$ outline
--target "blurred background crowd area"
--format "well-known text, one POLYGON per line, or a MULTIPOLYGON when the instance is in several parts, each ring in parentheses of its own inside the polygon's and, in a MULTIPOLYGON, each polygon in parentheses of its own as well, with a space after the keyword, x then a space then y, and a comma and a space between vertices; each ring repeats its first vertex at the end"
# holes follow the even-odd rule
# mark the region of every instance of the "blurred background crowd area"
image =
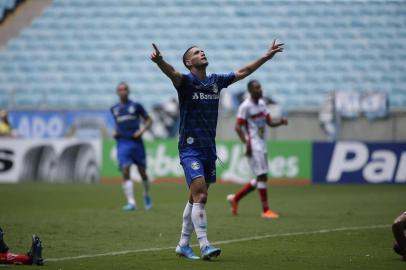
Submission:
MULTIPOLYGON (((149 59, 152 42, 158 44, 166 60, 183 73, 187 72, 180 60, 186 47, 195 44, 204 48, 210 62, 209 72, 224 73, 232 71, 263 54, 275 37, 285 44, 285 52, 264 66, 250 78, 260 80, 271 113, 274 117, 289 116, 290 124, 287 128, 271 131, 271 138, 278 139, 330 140, 342 139, 397 141, 406 140, 406 1, 322 1, 210 0, 197 3, 191 0, 140 0, 0 0, 0 107, 3 111, 0 134, 25 138, 94 137, 109 137, 114 124, 108 110, 117 100, 115 89, 119 82, 124 81, 130 85, 131 98, 144 104, 154 120, 154 124, 146 139, 175 137, 177 133, 178 115, 177 94, 170 82, 149 59)), ((218 132, 219 139, 235 139, 236 135, 232 131, 236 110, 246 94, 247 78, 223 91, 218 132)))

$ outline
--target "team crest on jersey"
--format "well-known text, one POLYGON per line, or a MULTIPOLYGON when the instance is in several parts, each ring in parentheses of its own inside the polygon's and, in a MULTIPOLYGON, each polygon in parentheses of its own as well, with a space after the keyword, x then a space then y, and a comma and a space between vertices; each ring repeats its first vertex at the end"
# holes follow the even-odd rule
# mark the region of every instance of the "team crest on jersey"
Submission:
POLYGON ((194 138, 192 137, 188 137, 186 141, 187 141, 188 144, 193 144, 194 142, 194 138))
POLYGON ((134 106, 130 106, 128 109, 128 111, 131 115, 132 114, 136 111, 135 110, 134 106))
POLYGON ((219 93, 218 92, 218 88, 217 84, 214 84, 213 87, 213 89, 212 89, 215 94, 219 93))
POLYGON ((200 167, 200 166, 199 162, 195 161, 194 160, 191 164, 191 168, 194 170, 198 170, 200 167))

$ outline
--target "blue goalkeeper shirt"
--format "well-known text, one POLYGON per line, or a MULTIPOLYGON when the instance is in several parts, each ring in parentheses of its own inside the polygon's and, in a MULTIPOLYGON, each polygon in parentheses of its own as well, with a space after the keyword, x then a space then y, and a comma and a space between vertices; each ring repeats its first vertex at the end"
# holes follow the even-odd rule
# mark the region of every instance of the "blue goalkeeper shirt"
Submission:
POLYGON ((228 87, 233 81, 235 77, 235 73, 231 72, 227 74, 210 74, 205 80, 201 80, 191 73, 182 75, 182 80, 181 85, 177 87, 180 109, 179 145, 178 143, 179 150, 187 148, 215 148, 215 140, 218 115, 219 99, 221 90, 228 87))

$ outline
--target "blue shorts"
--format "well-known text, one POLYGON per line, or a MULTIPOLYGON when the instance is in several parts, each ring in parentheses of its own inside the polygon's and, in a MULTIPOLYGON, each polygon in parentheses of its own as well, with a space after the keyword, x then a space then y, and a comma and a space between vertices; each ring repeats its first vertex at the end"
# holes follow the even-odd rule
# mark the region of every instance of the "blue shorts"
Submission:
POLYGON ((217 158, 216 154, 216 150, 212 148, 186 148, 182 149, 179 149, 180 163, 182 165, 185 175, 189 188, 195 178, 203 176, 206 183, 210 184, 216 182, 216 162, 215 164, 217 158))
POLYGON ((140 167, 145 168, 146 168, 146 157, 144 145, 142 141, 120 141, 120 139, 117 143, 117 158, 119 162, 119 169, 122 170, 124 166, 129 166, 132 164, 134 164, 140 167))

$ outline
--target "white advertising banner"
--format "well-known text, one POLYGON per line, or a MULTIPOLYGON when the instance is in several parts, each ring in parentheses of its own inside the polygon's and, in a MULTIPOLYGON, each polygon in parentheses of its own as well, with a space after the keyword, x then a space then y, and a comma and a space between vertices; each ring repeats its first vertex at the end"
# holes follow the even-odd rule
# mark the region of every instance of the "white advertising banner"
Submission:
POLYGON ((15 139, 11 138, 3 139, 0 139, 0 183, 14 183, 26 181, 57 182, 95 182, 99 181, 101 162, 101 140, 61 139, 49 140, 43 139, 33 140, 15 139))

